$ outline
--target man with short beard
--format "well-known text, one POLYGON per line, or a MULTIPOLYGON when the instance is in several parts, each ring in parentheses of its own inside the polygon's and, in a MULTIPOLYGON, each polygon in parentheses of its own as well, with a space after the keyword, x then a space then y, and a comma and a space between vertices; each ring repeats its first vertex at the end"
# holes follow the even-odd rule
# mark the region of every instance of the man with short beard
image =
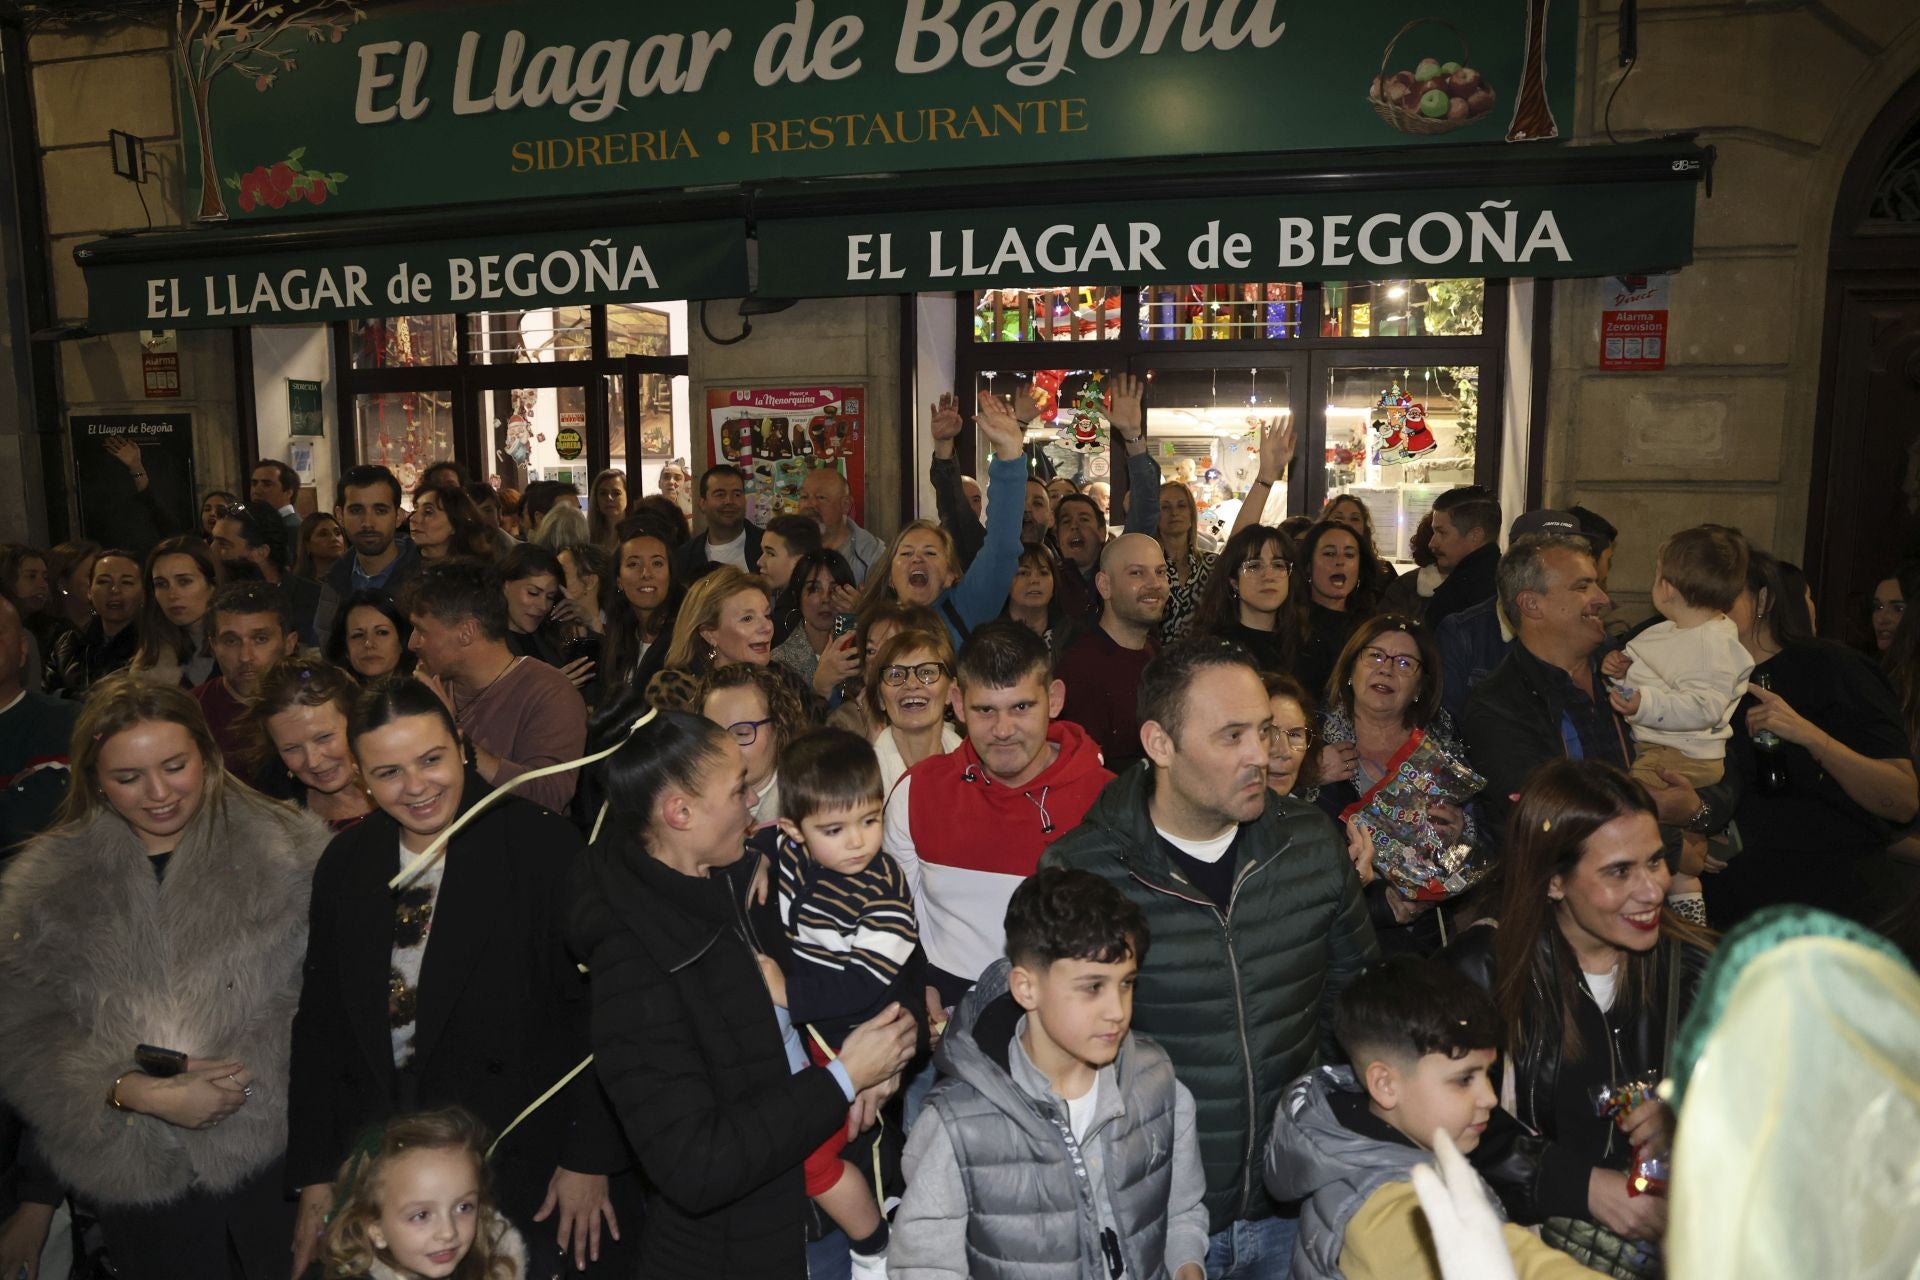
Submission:
POLYGON ((327 649, 343 602, 356 591, 376 587, 395 597, 422 564, 418 551, 409 542, 397 540, 401 508, 401 486, 392 472, 384 466, 365 464, 350 468, 338 481, 335 513, 347 537, 351 552, 342 556, 323 581, 311 628, 320 649, 327 649))
POLYGON ((1068 680, 1062 718, 1081 725, 1100 746, 1105 767, 1117 774, 1143 759, 1137 704, 1138 687, 1148 665, 1159 649, 1151 637, 1164 615, 1169 593, 1168 571, 1164 553, 1157 540, 1144 534, 1125 534, 1104 546, 1094 584, 1103 604, 1098 624, 1086 630, 1066 651, 1060 665, 1068 680))
MULTIPOLYGON (((1633 758, 1630 728, 1612 709, 1600 663, 1607 647, 1606 617, 1611 603, 1601 585, 1589 540, 1574 534, 1533 534, 1517 539, 1498 563, 1498 605, 1516 631, 1516 643, 1504 659, 1470 694, 1460 726, 1472 767, 1488 780, 1479 798, 1483 816, 1480 828, 1493 843, 1501 839, 1518 795, 1540 765, 1570 755, 1628 769, 1633 758)), ((1707 832, 1723 827, 1732 810, 1727 782, 1708 790, 1722 798, 1703 807, 1701 794, 1676 775, 1667 774, 1669 786, 1649 788, 1663 824, 1707 832)))
POLYGON ((1152 767, 1129 769, 1106 787, 1080 825, 1045 854, 1041 865, 1089 870, 1112 883, 1145 913, 1153 940, 1134 989, 1134 1027, 1160 1044, 1195 1098, 1211 1236, 1206 1273, 1217 1280, 1275 1280, 1288 1274, 1299 1218, 1283 1214, 1264 1188, 1260 1162, 1283 1092, 1315 1059, 1338 1060, 1330 1029, 1334 1000, 1380 955, 1355 870, 1335 825, 1310 805, 1268 796, 1266 769, 1275 725, 1263 681, 1247 651, 1227 640, 1207 636, 1174 644, 1149 663, 1139 691, 1142 744, 1152 767))
POLYGON ((296 650, 299 630, 283 587, 263 582, 235 582, 219 589, 209 604, 207 629, 220 674, 188 691, 198 701, 228 767, 238 777, 251 776, 243 764, 251 762, 253 745, 239 727, 239 719, 268 667, 296 650))

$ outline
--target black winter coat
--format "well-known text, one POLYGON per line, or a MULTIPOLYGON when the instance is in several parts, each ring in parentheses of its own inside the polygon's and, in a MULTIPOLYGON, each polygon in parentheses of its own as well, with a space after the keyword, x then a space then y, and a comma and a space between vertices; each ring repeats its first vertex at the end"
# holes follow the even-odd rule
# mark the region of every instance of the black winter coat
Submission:
MULTIPOLYGON (((419 988, 415 1056, 405 1073, 394 1068, 387 995, 394 930, 394 898, 386 883, 400 868, 398 823, 379 811, 333 839, 315 872, 304 986, 294 1025, 287 1173, 293 1187, 332 1180, 362 1127, 396 1113, 457 1103, 474 1112, 495 1134, 588 1055, 588 1005, 585 979, 565 946, 567 886, 584 841, 568 821, 526 800, 510 797, 496 803, 452 840, 434 910, 419 988)), ((588 1174, 612 1174, 632 1162, 593 1074, 586 1071, 504 1140, 494 1161, 502 1207, 526 1230, 556 1166, 588 1174)), ((467 811, 491 789, 470 770, 460 812, 467 811)))
POLYGON ((698 1276, 702 1280, 804 1280, 808 1211, 801 1163, 847 1119, 848 1102, 833 1074, 817 1066, 792 1075, 772 1000, 761 974, 742 902, 741 866, 703 881, 677 872, 649 856, 635 839, 614 832, 591 848, 576 870, 571 938, 592 975, 594 1063, 651 1187, 641 1230, 639 1274, 653 1280, 698 1276))
MULTIPOLYGON (((1496 1191, 1514 1222, 1532 1225, 1554 1216, 1590 1220, 1588 1186, 1594 1168, 1627 1170, 1632 1154, 1610 1118, 1596 1115, 1591 1091, 1596 1085, 1620 1083, 1650 1073, 1665 1074, 1672 1034, 1691 1008, 1709 957, 1707 952, 1670 938, 1659 943, 1652 1004, 1631 1001, 1623 989, 1607 1012, 1602 1011, 1582 981, 1574 1014, 1583 1047, 1579 1058, 1564 1056, 1563 1018, 1548 984, 1536 977, 1534 991, 1542 1010, 1524 1027, 1513 1058, 1515 1093, 1513 1117, 1498 1109, 1471 1161, 1496 1191), (1677 1007, 1669 1013, 1669 993, 1677 1007)), ((1491 995, 1495 984, 1494 926, 1472 927, 1439 956, 1491 995)), ((1535 973, 1553 973, 1562 960, 1548 935, 1539 940, 1535 973)), ((1504 1069, 1495 1065, 1496 1083, 1504 1069)))

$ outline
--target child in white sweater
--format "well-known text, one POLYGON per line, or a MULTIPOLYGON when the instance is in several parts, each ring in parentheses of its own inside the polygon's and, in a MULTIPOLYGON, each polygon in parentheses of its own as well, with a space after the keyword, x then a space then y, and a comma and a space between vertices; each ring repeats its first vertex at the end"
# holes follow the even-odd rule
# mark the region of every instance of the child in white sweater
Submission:
MULTIPOLYGON (((1649 786, 1664 786, 1663 775, 1678 775, 1697 788, 1717 783, 1724 777, 1726 744, 1732 735, 1731 717, 1745 693, 1754 662, 1739 639, 1737 626, 1726 614, 1745 586, 1748 558, 1745 541, 1733 530, 1707 525, 1674 533, 1657 551, 1653 604, 1666 620, 1649 628, 1629 643, 1624 654, 1611 656, 1603 668, 1615 681, 1609 701, 1631 726, 1636 748, 1631 774, 1649 786)), ((1675 875, 1668 900, 1682 915, 1703 914, 1697 878, 1683 873, 1675 875)))

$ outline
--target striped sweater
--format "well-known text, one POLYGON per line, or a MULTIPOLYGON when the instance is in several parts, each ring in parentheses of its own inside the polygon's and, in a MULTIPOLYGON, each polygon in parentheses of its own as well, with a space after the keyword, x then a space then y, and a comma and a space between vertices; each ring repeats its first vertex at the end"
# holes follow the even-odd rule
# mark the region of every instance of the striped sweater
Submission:
POLYGON ((818 865, 795 840, 781 834, 774 861, 780 916, 790 956, 785 968, 789 1014, 796 1025, 810 1024, 835 1048, 853 1028, 898 1000, 914 1011, 922 1003, 916 996, 918 935, 908 881, 895 860, 882 851, 859 873, 842 874, 818 865))

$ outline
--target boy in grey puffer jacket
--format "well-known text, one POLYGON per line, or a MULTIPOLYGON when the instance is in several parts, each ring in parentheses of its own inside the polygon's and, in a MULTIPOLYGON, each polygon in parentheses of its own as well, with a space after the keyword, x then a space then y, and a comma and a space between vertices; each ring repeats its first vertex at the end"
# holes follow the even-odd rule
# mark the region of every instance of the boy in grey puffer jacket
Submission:
MULTIPOLYGON (((1304 1200, 1292 1263, 1292 1280, 1441 1280, 1440 1265, 1410 1180, 1413 1167, 1430 1162, 1435 1130, 1445 1131, 1464 1154, 1475 1149, 1497 1106, 1488 1074, 1502 1030, 1498 1014, 1482 992, 1435 961, 1398 958, 1371 969, 1342 994, 1335 1027, 1353 1067, 1322 1067, 1293 1082, 1278 1109, 1266 1154, 1265 1180, 1270 1193, 1280 1200, 1304 1200)), ((1523 1229, 1506 1223, 1502 1233, 1520 1280, 1591 1280, 1593 1272, 1523 1229)))
POLYGON ((898 1280, 1012 1280, 1080 1280, 1084 1277, 1203 1280, 1208 1239, 1202 1171, 1192 1098, 1158 1045, 1129 1033, 1133 976, 1149 942, 1145 918, 1119 891, 1089 872, 1045 869, 1021 884, 1005 916, 1008 958, 994 963, 962 1001, 936 1055, 942 1075, 914 1127, 903 1160, 908 1187, 892 1228, 887 1273, 898 1280))

